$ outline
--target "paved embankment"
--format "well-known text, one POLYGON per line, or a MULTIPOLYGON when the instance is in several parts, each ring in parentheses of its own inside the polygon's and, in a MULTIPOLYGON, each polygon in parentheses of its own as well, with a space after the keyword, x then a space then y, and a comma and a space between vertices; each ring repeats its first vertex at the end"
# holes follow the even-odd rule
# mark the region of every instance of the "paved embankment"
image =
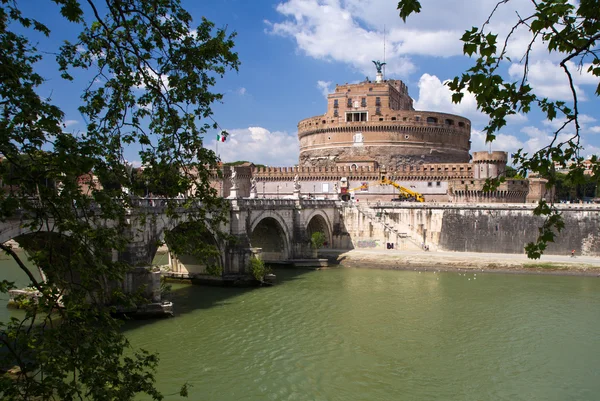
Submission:
POLYGON ((495 272, 538 274, 581 275, 600 276, 600 258, 587 256, 577 256, 573 258, 569 255, 544 255, 538 260, 528 259, 525 254, 507 254, 430 251, 407 251, 376 249, 356 249, 352 250, 323 250, 318 254, 331 260, 332 264, 338 263, 342 266, 350 267, 377 268, 407 270, 431 270, 450 271, 472 269, 495 272))

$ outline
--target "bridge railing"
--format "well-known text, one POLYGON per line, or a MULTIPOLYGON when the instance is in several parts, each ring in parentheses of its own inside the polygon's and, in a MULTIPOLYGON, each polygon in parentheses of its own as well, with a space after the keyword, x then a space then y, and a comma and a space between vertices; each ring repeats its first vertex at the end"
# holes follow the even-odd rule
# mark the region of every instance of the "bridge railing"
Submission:
POLYGON ((317 200, 313 199, 309 200, 303 199, 288 199, 266 198, 257 198, 253 199, 245 198, 239 198, 234 200, 237 201, 238 205, 253 208, 276 207, 294 207, 298 201, 302 207, 335 207, 338 201, 334 200, 317 200))

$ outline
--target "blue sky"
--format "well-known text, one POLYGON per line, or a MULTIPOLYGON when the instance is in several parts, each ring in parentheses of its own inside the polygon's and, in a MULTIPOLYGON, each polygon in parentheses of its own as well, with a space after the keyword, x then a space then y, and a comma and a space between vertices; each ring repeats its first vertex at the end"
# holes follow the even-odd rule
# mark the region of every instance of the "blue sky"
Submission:
MULTIPOLYGON (((496 0, 461 1, 457 0, 424 0, 422 13, 409 19, 406 25, 399 19, 395 0, 222 0, 206 1, 182 0, 184 6, 198 22, 202 16, 229 30, 237 32, 236 47, 241 63, 239 72, 228 72, 216 88, 225 94, 224 102, 213 107, 215 120, 231 134, 227 142, 218 145, 223 161, 246 160, 273 166, 293 166, 298 159, 297 124, 299 120, 324 113, 326 108, 325 94, 338 83, 362 81, 366 76, 374 79, 375 69, 370 60, 383 60, 383 31, 386 27, 386 77, 404 80, 417 109, 460 114, 472 120, 472 151, 489 149, 480 131, 487 120, 476 111, 474 100, 467 96, 461 105, 453 105, 450 100, 450 93, 442 84, 469 67, 471 61, 462 55, 462 44, 459 39, 465 30, 482 23, 496 4, 496 0)), ((550 123, 534 112, 526 116, 515 116, 492 145, 492 149, 514 152, 521 147, 531 152, 547 144, 556 123, 550 123)), ((539 94, 562 100, 569 100, 566 79, 556 65, 560 55, 549 54, 540 46, 535 46, 530 66, 530 81, 539 94)), ((597 97, 593 94, 599 78, 576 73, 576 83, 580 91, 583 128, 582 134, 583 156, 600 153, 600 116, 597 97)), ((76 110, 81 82, 71 84, 61 81, 53 71, 52 57, 40 65, 49 80, 43 89, 65 110, 68 129, 85 130, 84 122, 76 110)), ((21 3, 21 7, 36 6, 25 10, 50 25, 59 38, 76 34, 75 27, 60 19, 52 2, 34 0, 21 3)), ((516 20, 515 8, 524 16, 532 2, 526 0, 513 0, 508 7, 501 8, 489 28, 504 34, 516 20)), ((515 63, 505 67, 506 76, 517 80, 522 67, 518 63, 526 42, 526 31, 517 34, 508 49, 515 63)), ((216 132, 206 137, 206 146, 215 149, 216 132)), ((131 148, 125 156, 132 162, 138 159, 131 148)))

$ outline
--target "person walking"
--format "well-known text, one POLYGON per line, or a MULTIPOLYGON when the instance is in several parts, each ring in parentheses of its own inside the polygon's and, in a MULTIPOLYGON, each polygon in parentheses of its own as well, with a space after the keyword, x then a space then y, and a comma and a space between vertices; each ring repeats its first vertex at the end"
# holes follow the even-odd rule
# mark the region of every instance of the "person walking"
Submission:
POLYGON ((575 250, 574 248, 571 252, 571 257, 575 257, 575 250))

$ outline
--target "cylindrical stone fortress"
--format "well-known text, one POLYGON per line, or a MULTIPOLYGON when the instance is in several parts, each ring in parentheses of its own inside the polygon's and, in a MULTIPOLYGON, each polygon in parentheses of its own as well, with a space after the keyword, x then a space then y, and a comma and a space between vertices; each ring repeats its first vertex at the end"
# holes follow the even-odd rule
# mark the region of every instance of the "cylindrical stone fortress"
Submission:
POLYGON ((409 164, 438 163, 469 163, 470 135, 471 124, 468 119, 455 115, 425 111, 415 111, 406 87, 400 80, 388 80, 379 83, 368 81, 357 84, 338 85, 333 93, 328 96, 328 108, 326 114, 302 120, 298 125, 298 132, 300 143, 300 167, 369 166, 384 166, 394 168, 409 164))

